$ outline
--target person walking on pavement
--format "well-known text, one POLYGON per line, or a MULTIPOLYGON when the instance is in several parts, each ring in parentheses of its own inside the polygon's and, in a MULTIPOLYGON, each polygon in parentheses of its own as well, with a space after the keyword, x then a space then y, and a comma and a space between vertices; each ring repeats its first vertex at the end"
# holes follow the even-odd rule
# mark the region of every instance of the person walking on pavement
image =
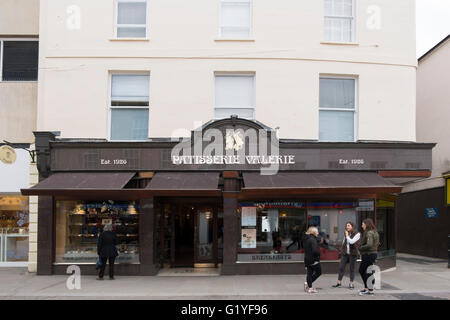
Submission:
POLYGON ((374 265, 377 257, 377 250, 379 242, 379 235, 374 224, 372 219, 368 218, 370 219, 365 219, 362 223, 362 227, 364 231, 360 244, 359 249, 361 256, 362 261, 360 265, 359 272, 362 278, 364 285, 364 289, 359 292, 360 295, 373 295, 374 293, 372 284, 369 289, 368 286, 367 281, 371 275, 367 273, 369 266, 374 265))
POLYGON ((312 287, 313 282, 317 280, 321 276, 322 272, 320 262, 320 253, 317 238, 319 234, 317 227, 310 227, 306 233, 303 243, 304 249, 305 249, 304 262, 307 269, 307 277, 305 282, 304 287, 305 292, 312 293, 317 293, 317 290, 312 287))
POLYGON ((114 265, 115 259, 118 255, 116 245, 118 244, 118 240, 115 234, 112 230, 112 224, 108 224, 104 226, 103 231, 99 237, 98 241, 97 250, 99 256, 102 262, 97 280, 103 280, 105 270, 107 261, 109 262, 109 279, 114 281, 114 265))
POLYGON ((350 280, 349 289, 354 289, 355 267, 358 255, 359 255, 359 250, 358 250, 360 238, 360 233, 356 230, 354 222, 346 222, 346 228, 344 234, 344 239, 342 243, 341 250, 341 258, 337 284, 332 287, 337 288, 342 287, 342 280, 345 273, 346 265, 349 264, 350 272, 350 280))

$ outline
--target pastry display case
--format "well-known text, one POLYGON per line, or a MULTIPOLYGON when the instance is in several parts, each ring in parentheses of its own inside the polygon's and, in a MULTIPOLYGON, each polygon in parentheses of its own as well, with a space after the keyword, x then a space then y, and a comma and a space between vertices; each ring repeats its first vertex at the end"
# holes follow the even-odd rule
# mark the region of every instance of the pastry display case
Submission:
POLYGON ((95 263, 98 257, 97 252, 97 245, 98 237, 102 231, 104 226, 108 224, 112 224, 114 233, 116 234, 119 243, 117 247, 119 254, 115 263, 139 263, 139 208, 136 202, 114 201, 110 200, 102 202, 86 202, 64 201, 57 201, 56 263, 95 263))

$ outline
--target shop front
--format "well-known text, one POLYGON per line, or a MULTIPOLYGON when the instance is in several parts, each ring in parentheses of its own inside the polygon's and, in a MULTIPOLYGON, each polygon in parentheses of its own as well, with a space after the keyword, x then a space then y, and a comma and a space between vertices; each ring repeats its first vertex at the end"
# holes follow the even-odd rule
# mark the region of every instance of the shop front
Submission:
POLYGON ((162 268, 193 267, 219 268, 221 274, 304 274, 301 234, 310 226, 318 226, 321 255, 325 272, 336 272, 338 268, 339 248, 343 240, 345 223, 351 221, 359 227, 363 219, 370 217, 375 221, 381 236, 378 264, 383 268, 395 266, 396 232, 395 196, 402 191, 397 180, 430 174, 432 144, 404 143, 323 143, 276 139, 274 131, 257 122, 234 118, 209 122, 194 132, 189 139, 160 139, 143 142, 109 142, 105 141, 58 139, 50 132, 35 132, 40 183, 32 188, 22 190, 22 195, 39 195, 38 248, 38 274, 65 274, 68 265, 80 265, 83 274, 95 274, 96 240, 104 225, 111 224, 119 240, 116 272, 125 275, 156 275, 162 268))
MULTIPOLYGON (((26 267, 28 264, 29 242, 29 197, 20 195, 20 189, 29 187, 30 157, 28 152, 19 148, 14 148, 8 145, 0 145, 0 245, 0 266, 11 267, 26 267)), ((23 145, 23 147, 29 147, 29 145, 23 145)))

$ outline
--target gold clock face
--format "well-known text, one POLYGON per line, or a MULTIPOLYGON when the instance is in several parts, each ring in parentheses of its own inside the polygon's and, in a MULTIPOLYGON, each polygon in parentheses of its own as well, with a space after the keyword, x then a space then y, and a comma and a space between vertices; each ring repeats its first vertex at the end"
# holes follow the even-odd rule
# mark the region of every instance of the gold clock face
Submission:
POLYGON ((0 161, 6 164, 13 164, 16 160, 16 154, 15 150, 11 147, 6 145, 0 147, 0 161))

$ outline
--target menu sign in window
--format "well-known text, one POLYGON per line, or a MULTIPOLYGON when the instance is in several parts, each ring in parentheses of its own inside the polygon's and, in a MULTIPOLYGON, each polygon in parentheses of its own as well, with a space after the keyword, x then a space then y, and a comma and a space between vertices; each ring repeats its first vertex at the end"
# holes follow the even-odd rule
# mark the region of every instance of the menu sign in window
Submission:
POLYGON ((246 249, 253 249, 257 247, 256 234, 256 228, 247 228, 241 230, 241 248, 246 249))
POLYGON ((257 208, 255 207, 242 207, 241 224, 244 227, 256 227, 257 223, 256 221, 256 217, 257 213, 256 212, 257 208))

